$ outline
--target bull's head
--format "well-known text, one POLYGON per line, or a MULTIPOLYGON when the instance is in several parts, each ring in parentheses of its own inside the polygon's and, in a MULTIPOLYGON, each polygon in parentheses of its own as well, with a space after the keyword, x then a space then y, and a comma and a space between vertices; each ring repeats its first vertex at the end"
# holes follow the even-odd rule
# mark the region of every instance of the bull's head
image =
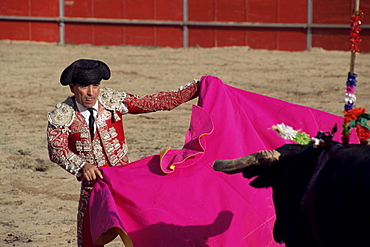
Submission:
POLYGON ((286 246, 311 246, 301 243, 304 237, 303 220, 301 216, 300 203, 314 166, 315 162, 310 159, 314 159, 316 150, 310 148, 307 152, 303 152, 308 146, 293 144, 288 144, 271 151, 262 151, 239 158, 231 160, 216 160, 213 165, 214 170, 223 172, 229 174, 242 173, 244 177, 249 178, 257 177, 249 184, 256 188, 263 188, 272 187, 273 193, 273 198, 276 215, 276 219, 274 227, 274 238, 277 243, 286 243, 286 246))
POLYGON ((261 176, 261 178, 256 178, 250 185, 257 188, 271 187, 273 182, 268 179, 262 177, 269 176, 266 174, 271 174, 271 170, 274 169, 274 165, 278 162, 282 160, 287 160, 297 154, 301 153, 306 147, 301 145, 292 144, 288 144, 273 150, 268 150, 262 151, 245 156, 240 158, 228 160, 222 159, 216 160, 213 164, 213 169, 216 171, 220 171, 229 174, 242 173, 244 177, 248 178, 252 178, 256 176, 261 176))
MULTIPOLYGON (((262 151, 255 153, 239 158, 231 160, 216 160, 213 165, 213 169, 216 171, 220 171, 229 174, 242 173, 245 178, 251 178, 263 174, 265 174, 264 170, 267 171, 273 164, 279 160, 280 154, 277 150, 268 150, 266 151, 262 151)), ((258 178, 255 183, 251 181, 251 186, 256 187, 269 187, 269 184, 263 185, 258 183, 258 178)))

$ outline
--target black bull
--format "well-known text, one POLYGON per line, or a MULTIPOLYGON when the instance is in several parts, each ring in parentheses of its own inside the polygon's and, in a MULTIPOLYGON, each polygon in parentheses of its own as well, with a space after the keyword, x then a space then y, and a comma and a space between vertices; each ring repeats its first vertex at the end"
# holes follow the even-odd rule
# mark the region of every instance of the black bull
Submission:
POLYGON ((333 247, 370 247, 370 146, 356 144, 345 146, 337 144, 326 150, 315 148, 311 145, 306 146, 291 144, 287 144, 276 149, 271 152, 260 152, 233 160, 216 160, 213 165, 214 170, 230 174, 237 173, 242 173, 244 177, 249 178, 257 177, 249 184, 254 187, 259 188, 271 187, 276 215, 276 219, 273 232, 275 241, 279 243, 285 243, 287 247, 314 247, 318 246, 333 247), (271 160, 271 154, 276 156, 271 160))

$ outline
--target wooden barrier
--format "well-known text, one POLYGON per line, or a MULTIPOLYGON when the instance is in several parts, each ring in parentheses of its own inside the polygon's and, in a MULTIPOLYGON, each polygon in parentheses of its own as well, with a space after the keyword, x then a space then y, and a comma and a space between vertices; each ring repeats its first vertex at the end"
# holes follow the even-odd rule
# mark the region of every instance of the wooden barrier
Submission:
MULTIPOLYGON (((107 45, 135 45, 181 47, 195 46, 206 47, 239 46, 249 46, 255 49, 262 49, 296 51, 306 50, 312 47, 321 47, 328 50, 349 50, 349 39, 351 7, 351 0, 339 3, 334 0, 323 1, 315 0, 258 0, 171 0, 26 0, 0 0, 0 39, 41 41, 80 44, 107 45)), ((364 41, 370 37, 369 26, 365 21, 370 18, 365 17, 363 29, 361 34, 364 41)), ((363 42, 360 48, 362 52, 370 52, 370 42, 363 42)), ((364 3, 361 8, 370 9, 370 2, 364 3)))

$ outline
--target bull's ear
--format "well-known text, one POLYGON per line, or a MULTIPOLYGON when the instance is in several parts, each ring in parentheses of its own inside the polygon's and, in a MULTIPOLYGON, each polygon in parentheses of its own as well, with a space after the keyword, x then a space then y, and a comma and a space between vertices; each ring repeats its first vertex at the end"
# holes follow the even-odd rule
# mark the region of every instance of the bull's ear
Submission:
POLYGON ((255 188, 268 188, 272 186, 273 178, 273 177, 267 174, 264 174, 259 176, 252 181, 250 182, 250 186, 254 187, 255 188))

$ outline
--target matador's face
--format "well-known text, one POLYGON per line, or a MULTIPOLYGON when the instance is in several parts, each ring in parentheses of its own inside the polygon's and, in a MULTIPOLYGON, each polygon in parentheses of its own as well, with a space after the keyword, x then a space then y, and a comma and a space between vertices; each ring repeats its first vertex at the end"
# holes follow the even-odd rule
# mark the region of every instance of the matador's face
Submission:
POLYGON ((87 108, 93 107, 98 99, 98 97, 100 90, 100 84, 98 83, 99 84, 82 85, 77 83, 76 85, 72 84, 69 84, 71 92, 75 95, 75 97, 76 101, 82 105, 87 108))

